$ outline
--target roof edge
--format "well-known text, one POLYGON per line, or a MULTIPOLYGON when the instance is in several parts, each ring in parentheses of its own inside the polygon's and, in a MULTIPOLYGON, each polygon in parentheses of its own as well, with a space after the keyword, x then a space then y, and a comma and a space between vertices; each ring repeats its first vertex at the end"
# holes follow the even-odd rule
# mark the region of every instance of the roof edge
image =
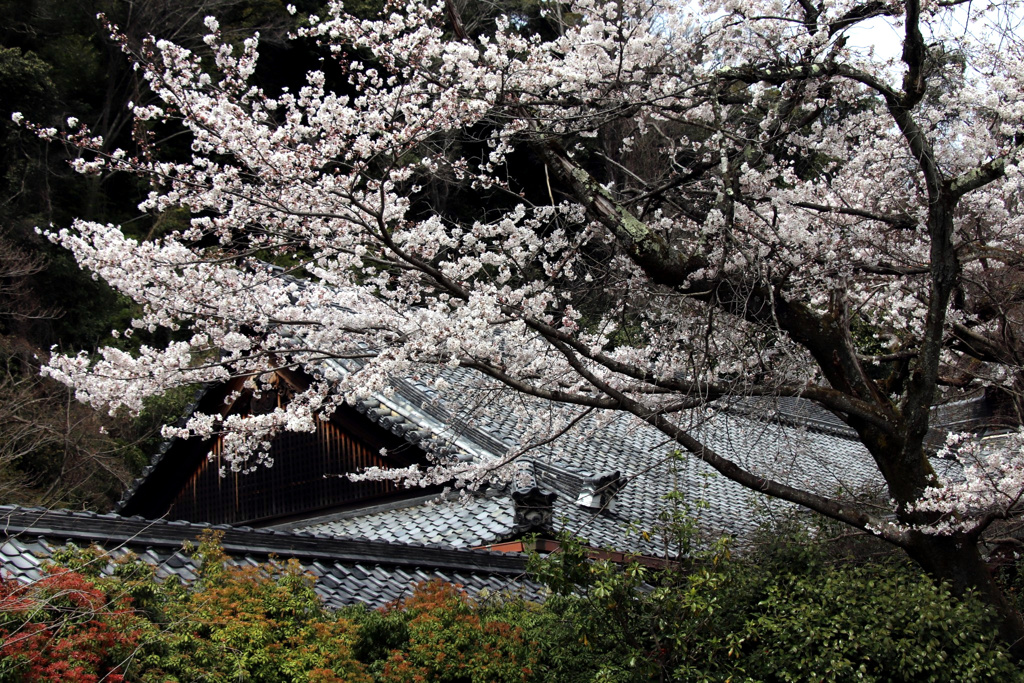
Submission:
POLYGON ((140 547, 181 548, 185 542, 194 542, 204 530, 213 530, 222 533, 221 544, 226 553, 291 558, 316 562, 364 563, 400 567, 428 567, 437 570, 483 572, 491 574, 518 575, 525 573, 526 557, 492 552, 353 539, 340 539, 310 534, 160 520, 148 520, 137 517, 124 518, 116 515, 5 506, 0 506, 0 527, 6 536, 43 537, 75 543, 140 547))

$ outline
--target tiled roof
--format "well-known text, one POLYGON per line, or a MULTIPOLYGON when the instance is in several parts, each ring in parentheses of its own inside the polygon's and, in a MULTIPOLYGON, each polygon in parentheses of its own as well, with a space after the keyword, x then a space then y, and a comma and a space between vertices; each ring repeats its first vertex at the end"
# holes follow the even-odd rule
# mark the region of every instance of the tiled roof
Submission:
POLYGON ((256 565, 274 557, 282 560, 295 557, 308 572, 317 577, 316 590, 327 605, 334 608, 359 602, 378 607, 409 594, 416 583, 437 578, 462 585, 471 596, 517 593, 535 600, 544 596, 543 588, 526 580, 524 557, 483 551, 458 550, 359 540, 342 540, 298 533, 129 518, 113 515, 0 506, 0 575, 26 582, 40 579, 44 566, 57 550, 71 543, 80 547, 100 546, 116 559, 130 552, 154 566, 159 580, 177 579, 187 583, 196 579, 196 561, 182 550, 183 542, 194 542, 205 528, 219 529, 223 534, 223 548, 236 565, 256 565))
MULTIPOLYGON (((854 439, 858 438, 856 432, 835 414, 808 400, 796 397, 767 397, 734 398, 725 402, 725 409, 735 413, 747 415, 760 420, 768 419, 795 426, 854 439)), ((952 431, 977 430, 992 426, 992 409, 983 391, 965 398, 933 406, 931 411, 929 432, 926 438, 926 447, 934 453, 943 445, 947 434, 952 431)))
POLYGON ((454 548, 476 547, 504 540, 513 534, 513 511, 511 498, 506 495, 473 498, 464 501, 432 500, 420 505, 348 517, 297 527, 299 531, 342 538, 366 538, 398 543, 429 543, 454 548))
POLYGON ((726 402, 726 409, 737 414, 747 415, 759 419, 770 419, 786 424, 811 429, 849 438, 856 438, 856 432, 836 415, 810 401, 794 397, 755 397, 734 399, 726 402))
MULTIPOLYGON (((665 521, 660 516, 674 505, 665 497, 677 491, 712 535, 748 536, 759 523, 755 510, 755 493, 720 475, 693 456, 674 457, 677 448, 658 431, 625 414, 609 416, 596 413, 581 420, 575 429, 556 441, 531 450, 526 456, 537 484, 558 494, 554 504, 554 530, 568 530, 597 546, 652 555, 664 554, 666 541, 659 532, 665 521), (576 503, 586 477, 613 471, 619 471, 625 481, 611 510, 595 510, 576 503)), ((793 427, 720 411, 691 424, 694 434, 715 450, 759 474, 824 493, 861 491, 879 482, 870 456, 858 442, 827 432, 793 427)), ((378 538, 408 543, 437 543, 452 547, 468 547, 500 542, 514 534, 512 504, 508 491, 493 492, 461 502, 434 502, 362 514, 355 511, 331 520, 295 525, 304 531, 350 538, 378 538)), ((503 427, 514 433, 507 420, 503 427)))

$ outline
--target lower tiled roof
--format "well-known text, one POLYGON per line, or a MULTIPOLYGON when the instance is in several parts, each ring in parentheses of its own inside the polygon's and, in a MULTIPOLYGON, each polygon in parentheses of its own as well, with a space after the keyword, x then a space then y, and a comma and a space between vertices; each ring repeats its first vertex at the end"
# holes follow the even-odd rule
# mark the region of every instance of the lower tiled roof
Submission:
POLYGON ((498 553, 362 540, 327 538, 309 534, 129 518, 112 515, 8 506, 0 506, 0 575, 27 583, 40 579, 54 553, 68 544, 84 547, 99 546, 115 559, 130 553, 153 565, 159 580, 177 579, 187 583, 196 579, 197 561, 182 549, 185 542, 195 542, 204 529, 215 529, 223 533, 222 547, 234 563, 240 565, 293 558, 317 578, 316 591, 331 608, 358 603, 378 607, 408 595, 417 583, 438 579, 462 585, 470 596, 517 594, 532 600, 543 599, 545 589, 525 578, 526 557, 498 553))
POLYGON ((495 543, 508 537, 513 533, 513 511, 511 498, 507 494, 466 500, 437 500, 418 505, 383 511, 371 514, 343 518, 300 527, 298 531, 342 538, 369 538, 396 543, 422 543, 437 544, 452 548, 466 548, 495 543))

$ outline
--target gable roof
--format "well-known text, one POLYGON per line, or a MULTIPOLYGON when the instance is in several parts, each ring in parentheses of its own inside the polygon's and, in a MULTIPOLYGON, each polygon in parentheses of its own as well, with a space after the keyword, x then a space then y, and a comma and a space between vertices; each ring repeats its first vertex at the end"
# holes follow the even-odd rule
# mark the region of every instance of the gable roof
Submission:
MULTIPOLYGON (((394 482, 350 482, 343 474, 368 466, 399 467, 427 463, 423 449, 415 445, 415 435, 403 435, 365 418, 358 409, 342 404, 328 422, 322 422, 317 433, 285 432, 274 440, 271 453, 277 467, 259 466, 248 472, 234 471, 223 456, 221 439, 176 439, 164 444, 115 508, 118 513, 154 518, 166 516, 197 521, 250 524, 304 514, 317 509, 341 505, 371 504, 402 493, 394 482), (386 461, 379 455, 383 448, 391 455, 386 461)), ((273 373, 280 391, 264 392, 258 400, 240 378, 206 388, 187 412, 227 415, 248 411, 256 403, 276 402, 276 394, 303 390, 310 378, 295 372, 280 370, 273 373)))
POLYGON ((317 577, 316 591, 330 608, 363 602, 375 608, 409 595, 417 583, 434 579, 460 584, 472 597, 513 593, 535 600, 543 598, 545 589, 525 579, 525 557, 484 551, 458 550, 361 540, 345 540, 299 533, 122 517, 118 515, 0 506, 0 576, 28 583, 40 579, 55 552, 70 543, 82 548, 99 546, 115 559, 131 553, 154 566, 158 580, 176 579, 188 583, 197 579, 197 561, 183 550, 183 543, 196 541, 204 530, 213 529, 222 532, 222 548, 236 565, 254 565, 276 558, 296 558, 305 570, 317 577))

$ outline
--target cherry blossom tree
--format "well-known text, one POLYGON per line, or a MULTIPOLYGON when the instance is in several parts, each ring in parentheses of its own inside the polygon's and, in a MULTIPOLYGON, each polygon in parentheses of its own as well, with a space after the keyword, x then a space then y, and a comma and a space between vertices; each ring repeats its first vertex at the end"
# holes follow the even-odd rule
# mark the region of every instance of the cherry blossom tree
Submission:
MULTIPOLYGON (((191 227, 157 242, 135 243, 113 226, 82 221, 54 235, 87 268, 138 302, 141 313, 126 332, 170 328, 179 340, 130 355, 109 347, 98 358, 55 356, 47 370, 92 404, 138 411, 145 396, 187 383, 260 375, 281 362, 305 368, 316 381, 285 408, 249 418, 194 417, 177 435, 228 432, 239 466, 250 467, 276 430, 309 430, 337 404, 386 387, 388 377, 414 375, 429 366, 469 367, 522 394, 587 408, 630 413, 734 481, 883 537, 959 590, 976 589, 1002 612, 1004 637, 1020 646, 1024 626, 991 579, 980 550, 987 529, 1020 513, 1024 437, 1011 431, 995 446, 956 436, 947 447, 965 460, 963 475, 946 480, 936 472, 925 445, 931 406, 941 397, 986 386, 1014 395, 1021 382, 1021 147, 1024 131, 1024 45, 1013 31, 1017 2, 822 0, 675 3, 656 0, 580 1, 569 7, 550 2, 544 37, 523 20, 500 18, 467 32, 455 4, 392 3, 378 22, 352 18, 335 2, 327 17, 309 17, 301 37, 319 42, 345 75, 344 83, 313 70, 301 89, 269 93, 254 84, 259 39, 232 48, 208 18, 213 65, 171 42, 153 40, 140 65, 160 104, 132 107, 139 128, 176 118, 192 135, 192 159, 175 163, 117 152, 85 154, 76 163, 81 173, 134 172, 153 179, 144 211, 189 210, 191 227), (794 487, 742 466, 699 440, 681 416, 737 396, 801 396, 843 417, 871 454, 891 500, 885 509, 794 487), (903 44, 892 59, 850 37, 869 22, 903 44), (268 269, 259 259, 286 257, 293 270, 268 269)), ((38 132, 99 151, 103 142, 74 127, 38 132)))

